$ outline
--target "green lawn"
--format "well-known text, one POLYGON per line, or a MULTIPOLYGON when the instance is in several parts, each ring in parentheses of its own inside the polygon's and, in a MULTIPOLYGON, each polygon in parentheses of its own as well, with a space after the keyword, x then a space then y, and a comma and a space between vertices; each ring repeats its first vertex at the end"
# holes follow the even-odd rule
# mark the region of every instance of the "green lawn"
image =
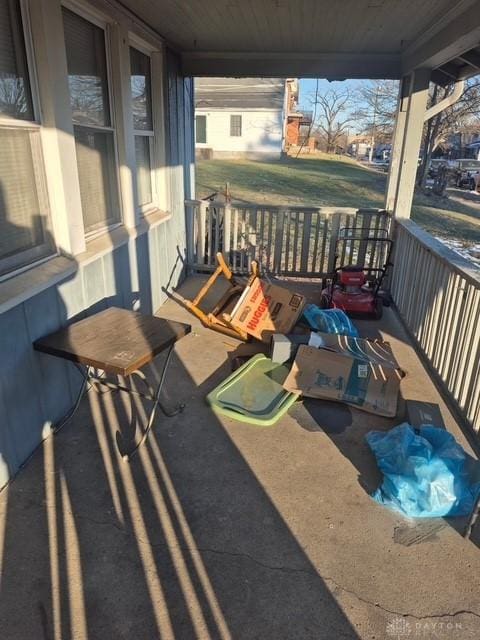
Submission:
MULTIPOLYGON (((291 157, 267 162, 244 160, 219 160, 197 161, 196 179, 197 197, 201 198, 224 189, 228 181, 234 200, 257 203, 327 206, 379 207, 383 205, 386 175, 369 169, 350 159, 323 154, 312 156, 303 156, 297 159, 291 157)), ((446 237, 454 237, 466 243, 480 242, 480 197, 479 204, 464 198, 458 192, 450 198, 441 198, 419 194, 415 196, 412 212, 412 219, 435 235, 446 237)))

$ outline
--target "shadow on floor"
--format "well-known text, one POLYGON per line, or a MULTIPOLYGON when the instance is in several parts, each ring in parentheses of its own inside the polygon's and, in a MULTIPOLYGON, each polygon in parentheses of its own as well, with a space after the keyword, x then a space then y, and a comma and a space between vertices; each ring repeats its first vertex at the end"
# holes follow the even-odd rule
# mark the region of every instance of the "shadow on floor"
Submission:
MULTIPOLYGON (((2 496, 4 534, 3 539, 0 614, 2 639, 45 638, 188 639, 193 638, 354 639, 359 637, 235 445, 203 400, 204 390, 223 376, 221 369, 199 386, 192 378, 179 357, 173 359, 165 402, 181 397, 189 403, 185 413, 168 421, 160 419, 139 455, 129 465, 121 461, 115 443, 116 432, 129 424, 131 408, 122 393, 90 391, 74 420, 55 437, 49 437, 27 467, 2 496)), ((148 372, 152 380, 158 376, 162 358, 148 372)), ((145 416, 141 404, 135 410, 145 416)))

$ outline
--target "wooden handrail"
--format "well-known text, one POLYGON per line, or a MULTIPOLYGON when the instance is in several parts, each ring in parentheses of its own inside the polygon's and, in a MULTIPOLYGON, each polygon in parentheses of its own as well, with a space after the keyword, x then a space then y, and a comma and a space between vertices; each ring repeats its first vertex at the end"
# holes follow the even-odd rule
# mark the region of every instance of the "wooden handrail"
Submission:
POLYGON ((470 283, 479 288, 480 288, 480 269, 470 261, 460 255, 427 232, 410 219, 396 219, 395 224, 401 227, 415 239, 444 263, 470 283))
MULTIPOLYGON (((311 213, 321 213, 324 215, 332 215, 336 213, 349 214, 361 213, 364 214, 391 214, 384 209, 378 208, 335 207, 331 206, 325 207, 290 205, 276 205, 265 203, 254 203, 232 202, 230 204, 231 209, 252 210, 260 211, 264 210, 273 211, 285 211, 311 213)), ((226 203, 222 201, 214 201, 190 199, 185 199, 185 205, 191 207, 199 206, 206 203, 208 207, 217 208, 221 208, 225 207, 226 203)))

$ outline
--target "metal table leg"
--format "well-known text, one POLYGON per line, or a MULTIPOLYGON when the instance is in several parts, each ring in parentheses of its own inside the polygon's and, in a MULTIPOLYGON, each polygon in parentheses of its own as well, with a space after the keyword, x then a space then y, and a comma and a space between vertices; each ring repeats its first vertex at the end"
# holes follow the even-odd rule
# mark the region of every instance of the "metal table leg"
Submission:
POLYGON ((88 384, 101 385, 109 388, 113 390, 122 391, 132 395, 137 395, 154 403, 150 411, 145 429, 140 440, 129 453, 122 454, 122 459, 128 462, 146 440, 154 422, 157 406, 166 417, 172 417, 183 411, 186 405, 182 404, 177 405, 173 410, 168 410, 163 404, 160 399, 160 395, 165 381, 167 372, 174 346, 173 344, 169 349, 167 354, 158 385, 156 390, 151 386, 143 372, 139 370, 133 371, 130 376, 134 375, 138 376, 146 388, 149 393, 144 393, 123 385, 112 382, 105 378, 103 374, 97 374, 95 367, 87 366, 84 370, 80 365, 76 365, 83 378, 82 383, 75 402, 71 409, 53 428, 54 433, 58 432, 75 414, 79 406, 88 384))
POLYGON ((150 392, 150 399, 154 401, 152 406, 145 430, 140 440, 128 454, 121 455, 124 461, 130 461, 131 457, 136 453, 141 446, 146 440, 154 422, 154 421, 157 408, 158 406, 166 417, 172 417, 183 411, 185 407, 184 403, 177 405, 174 410, 170 411, 164 408, 164 407, 160 400, 160 396, 167 372, 174 346, 173 344, 169 349, 163 368, 158 386, 155 393, 153 393, 153 389, 149 384, 144 374, 139 371, 133 372, 139 375, 150 392))
POLYGON ((58 423, 54 425, 52 431, 55 435, 70 419, 72 419, 77 410, 79 406, 86 389, 89 379, 90 379, 91 369, 89 366, 84 369, 82 369, 80 365, 76 365, 81 374, 83 378, 82 383, 75 402, 73 406, 70 410, 58 423))
POLYGON ((148 393, 144 393, 123 385, 109 381, 90 372, 88 379, 95 384, 105 386, 113 390, 123 391, 131 395, 137 395, 153 403, 147 422, 145 430, 140 440, 131 451, 125 454, 121 454, 124 461, 128 461, 137 451, 146 440, 151 429, 155 418, 157 408, 158 406, 166 417, 172 417, 183 411, 186 405, 182 404, 177 405, 172 411, 165 408, 160 399, 160 395, 165 381, 167 372, 174 346, 173 344, 168 351, 157 388, 155 391, 148 381, 145 375, 142 371, 138 370, 133 371, 129 377, 134 375, 138 376, 147 389, 148 393))

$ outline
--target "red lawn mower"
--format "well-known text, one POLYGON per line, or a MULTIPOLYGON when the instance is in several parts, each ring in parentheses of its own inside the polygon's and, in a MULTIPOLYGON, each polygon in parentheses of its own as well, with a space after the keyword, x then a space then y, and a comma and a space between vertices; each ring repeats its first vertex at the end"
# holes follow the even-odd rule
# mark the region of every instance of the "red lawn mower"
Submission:
POLYGON ((356 229, 342 228, 339 233, 335 246, 333 270, 327 286, 323 289, 320 304, 321 308, 338 308, 351 315, 365 315, 372 316, 376 319, 381 319, 383 312, 383 305, 388 306, 390 302, 388 294, 380 289, 388 268, 392 265, 390 259, 394 242, 388 237, 388 229, 375 230, 375 236, 371 235, 373 230, 369 228, 360 228, 356 229), (346 264, 336 266, 340 256, 343 262, 347 256, 347 250, 351 261, 356 251, 357 260, 359 255, 363 253, 364 264, 346 264), (383 259, 383 267, 371 266, 383 259), (369 264, 367 265, 367 255, 369 264))

